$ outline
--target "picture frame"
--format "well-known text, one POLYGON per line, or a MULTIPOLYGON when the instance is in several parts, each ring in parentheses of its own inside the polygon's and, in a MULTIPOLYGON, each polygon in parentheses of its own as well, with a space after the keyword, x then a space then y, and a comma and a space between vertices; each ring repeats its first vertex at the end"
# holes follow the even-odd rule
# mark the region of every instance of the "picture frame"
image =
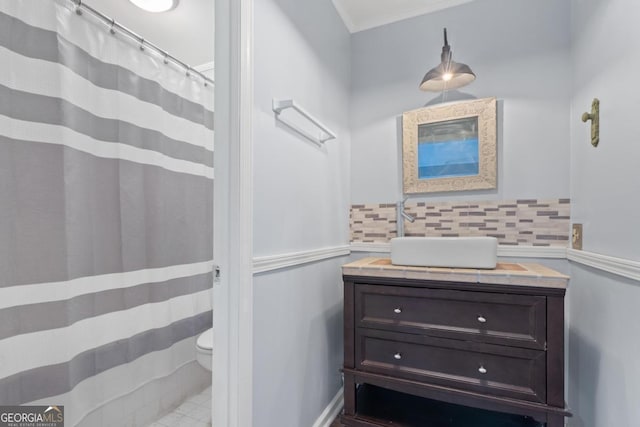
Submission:
POLYGON ((407 194, 495 189, 497 184, 497 102, 495 97, 491 97, 421 108, 403 113, 402 125, 403 129, 403 192, 407 194))

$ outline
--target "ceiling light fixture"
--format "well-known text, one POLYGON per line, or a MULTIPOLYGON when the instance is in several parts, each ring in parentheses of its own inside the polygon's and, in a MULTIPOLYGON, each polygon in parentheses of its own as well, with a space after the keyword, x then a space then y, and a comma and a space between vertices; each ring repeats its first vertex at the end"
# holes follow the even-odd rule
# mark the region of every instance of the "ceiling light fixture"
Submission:
POLYGON ((178 4, 178 0, 128 0, 136 6, 146 11, 155 13, 164 12, 174 9, 178 4))
POLYGON ((468 65, 456 62, 452 60, 452 54, 451 49, 448 43, 446 27, 444 30, 444 45, 442 51, 440 64, 426 73, 420 85, 420 89, 424 91, 431 91, 438 92, 450 89, 454 89, 462 87, 474 81, 476 76, 468 65))

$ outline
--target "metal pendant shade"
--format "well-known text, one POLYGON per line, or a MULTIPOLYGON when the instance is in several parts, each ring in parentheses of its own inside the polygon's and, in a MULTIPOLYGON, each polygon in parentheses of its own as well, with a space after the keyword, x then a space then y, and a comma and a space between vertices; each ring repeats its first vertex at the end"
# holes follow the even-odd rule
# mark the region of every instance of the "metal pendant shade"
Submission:
POLYGON ((476 76, 468 65, 462 63, 458 63, 452 60, 452 54, 451 49, 448 43, 446 27, 444 30, 444 45, 442 51, 440 64, 426 73, 420 85, 420 89, 424 91, 431 91, 438 92, 451 89, 456 89, 464 86, 474 81, 476 76))

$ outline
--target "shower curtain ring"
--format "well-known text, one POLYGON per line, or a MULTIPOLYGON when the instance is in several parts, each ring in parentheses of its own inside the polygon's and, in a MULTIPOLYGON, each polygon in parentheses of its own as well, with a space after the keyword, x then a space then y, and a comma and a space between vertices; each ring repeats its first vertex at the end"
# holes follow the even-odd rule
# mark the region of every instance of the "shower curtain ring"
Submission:
POLYGON ((82 15, 82 9, 81 11, 82 4, 82 0, 76 0, 76 7, 75 11, 77 15, 82 15))
POLYGON ((114 28, 116 23, 114 19, 111 20, 110 33, 113 35, 117 34, 116 33, 115 28, 114 28))
POLYGON ((168 52, 164 51, 166 52, 163 52, 164 58, 163 57, 163 62, 165 65, 169 63, 168 56, 168 52))
POLYGON ((189 67, 187 67, 186 72, 186 76, 189 77, 191 76, 191 72, 190 74, 191 68, 189 67))
POLYGON ((140 40, 140 44, 139 49, 142 51, 146 50, 145 49, 144 45, 145 41, 144 38, 141 38, 140 40))

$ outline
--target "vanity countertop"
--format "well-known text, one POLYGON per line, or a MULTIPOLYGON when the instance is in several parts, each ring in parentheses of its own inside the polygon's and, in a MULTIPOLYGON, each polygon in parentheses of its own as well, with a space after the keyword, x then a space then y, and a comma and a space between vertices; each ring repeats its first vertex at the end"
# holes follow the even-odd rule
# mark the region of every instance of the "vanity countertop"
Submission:
POLYGON ((475 269, 419 267, 409 266, 392 265, 390 258, 368 257, 343 265, 342 269, 343 275, 370 277, 379 277, 460 282, 528 286, 566 289, 569 277, 542 265, 534 263, 498 263, 496 268, 491 270, 475 269))

